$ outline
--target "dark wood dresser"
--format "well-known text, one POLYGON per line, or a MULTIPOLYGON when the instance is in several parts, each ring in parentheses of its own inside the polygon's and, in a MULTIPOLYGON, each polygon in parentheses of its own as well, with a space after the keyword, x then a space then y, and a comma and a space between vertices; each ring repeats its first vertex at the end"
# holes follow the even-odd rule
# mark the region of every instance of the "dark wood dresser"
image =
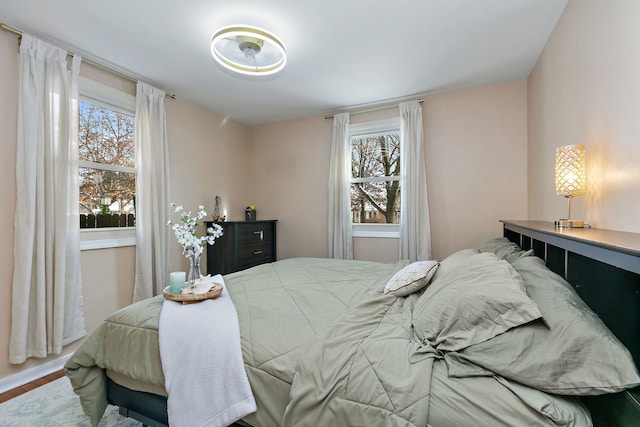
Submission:
MULTIPOLYGON (((258 220, 254 221, 236 221, 214 222, 223 227, 223 236, 217 239, 214 245, 208 245, 206 253, 207 267, 207 273, 212 275, 217 274, 227 274, 265 263, 276 261, 276 220, 258 220)), ((206 227, 210 227, 213 222, 207 220, 206 227)))

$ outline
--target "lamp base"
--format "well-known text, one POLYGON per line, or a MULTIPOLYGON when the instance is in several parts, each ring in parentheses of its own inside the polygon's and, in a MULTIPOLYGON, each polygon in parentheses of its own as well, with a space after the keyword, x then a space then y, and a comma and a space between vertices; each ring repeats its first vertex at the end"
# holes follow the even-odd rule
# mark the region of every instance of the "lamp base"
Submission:
POLYGON ((584 222, 583 220, 565 219, 559 219, 554 222, 555 226, 555 228, 585 228, 584 222))

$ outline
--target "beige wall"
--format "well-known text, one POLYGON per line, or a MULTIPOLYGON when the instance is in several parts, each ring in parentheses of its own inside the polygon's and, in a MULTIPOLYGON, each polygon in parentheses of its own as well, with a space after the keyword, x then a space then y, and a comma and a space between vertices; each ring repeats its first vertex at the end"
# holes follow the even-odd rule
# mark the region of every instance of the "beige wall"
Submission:
MULTIPOLYGON (((501 235, 500 218, 523 219, 527 216, 526 129, 526 82, 520 81, 424 97, 424 140, 427 162, 427 173, 434 257, 441 258, 459 249, 475 245, 488 238, 501 235)), ((327 188, 332 129, 331 121, 319 116, 253 127, 251 131, 253 167, 253 198, 260 218, 278 218, 278 258, 301 256, 327 256, 327 188)), ((394 260, 398 258, 397 239, 355 239, 354 256, 359 259, 394 260)), ((354 122, 376 119, 398 113, 387 110, 383 113, 351 116, 354 122)))
POLYGON ((256 205, 258 219, 278 219, 277 230, 277 250, 279 259, 301 256, 327 256, 327 241, 325 236, 327 225, 327 200, 328 170, 330 151, 331 121, 319 116, 252 127, 251 133, 252 145, 252 199, 250 204, 256 205))
POLYGON ((527 214, 526 191, 527 187, 526 156, 527 145, 526 134, 526 82, 520 81, 489 86, 427 97, 423 106, 432 235, 432 244, 435 258, 440 258, 462 248, 474 246, 489 238, 502 235, 502 229, 499 219, 525 219, 527 214))
POLYGON ((640 56, 640 29, 637 19, 640 15, 640 3, 636 0, 570 0, 528 80, 528 115, 529 219, 551 220, 567 216, 567 199, 555 195, 553 175, 555 149, 559 146, 574 144, 585 144, 587 152, 587 195, 576 197, 573 203, 573 218, 582 218, 596 227, 640 233, 640 56))
MULTIPOLYGON (((220 195, 231 219, 241 219, 246 201, 250 199, 251 181, 246 171, 235 165, 245 165, 249 169, 251 164, 249 129, 245 126, 184 100, 167 98, 166 102, 171 174, 171 200, 195 211, 199 203, 212 210, 213 196, 220 195)), ((0 352, 0 381, 33 367, 41 366, 45 361, 36 359, 28 360, 25 364, 16 366, 8 364, 8 348, 11 318, 11 293, 13 266, 13 227, 15 204, 15 172, 17 107, 18 49, 17 38, 12 34, 0 31, 0 138, 3 154, 0 158, 0 199, 5 204, 0 218, 0 228, 2 235, 0 242, 0 352)), ((135 266, 135 247, 83 251, 81 255, 84 305, 87 331, 92 332, 104 318, 131 301, 135 266)), ((131 93, 135 93, 135 84, 83 65, 82 75, 131 93)), ((180 247, 173 237, 171 268, 175 270, 187 270, 187 263, 180 253, 180 247)), ((76 348, 77 342, 64 350, 68 354, 76 348)))

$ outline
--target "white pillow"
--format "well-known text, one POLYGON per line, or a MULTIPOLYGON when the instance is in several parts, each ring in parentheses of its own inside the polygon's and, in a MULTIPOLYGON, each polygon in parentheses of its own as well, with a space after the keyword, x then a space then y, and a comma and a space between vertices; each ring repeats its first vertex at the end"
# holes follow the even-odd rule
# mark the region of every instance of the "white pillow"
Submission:
POLYGON ((439 264, 437 261, 419 261, 409 265, 394 274, 385 286, 383 292, 385 294, 393 293, 397 297, 405 296, 415 292, 425 287, 434 275, 439 264))

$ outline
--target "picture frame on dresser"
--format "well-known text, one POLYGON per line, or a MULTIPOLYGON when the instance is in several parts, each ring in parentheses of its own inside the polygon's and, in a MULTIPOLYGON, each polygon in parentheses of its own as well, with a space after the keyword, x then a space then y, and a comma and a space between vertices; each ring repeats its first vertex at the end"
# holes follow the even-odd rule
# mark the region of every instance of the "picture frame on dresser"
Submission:
POLYGON ((220 225, 223 229, 223 235, 215 241, 215 245, 208 245, 206 250, 207 274, 228 274, 265 263, 275 262, 277 258, 276 247, 276 228, 277 220, 254 220, 250 221, 205 221, 206 227, 210 227, 213 223, 220 225))

